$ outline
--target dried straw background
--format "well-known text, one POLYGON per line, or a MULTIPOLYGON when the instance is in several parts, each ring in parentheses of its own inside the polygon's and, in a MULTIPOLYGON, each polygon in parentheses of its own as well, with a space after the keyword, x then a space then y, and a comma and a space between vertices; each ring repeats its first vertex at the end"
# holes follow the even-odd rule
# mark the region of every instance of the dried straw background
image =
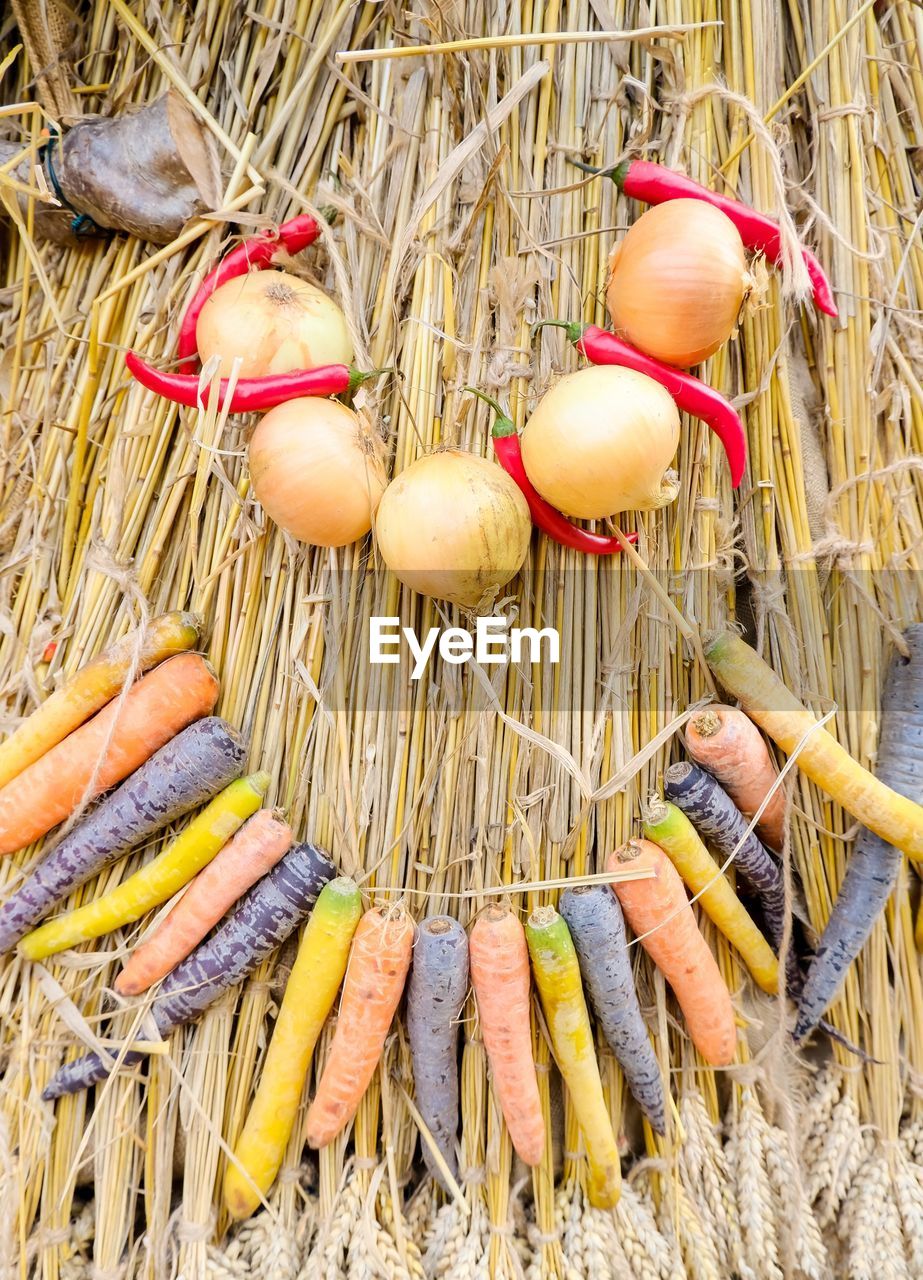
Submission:
MULTIPOLYGON (((519 421, 556 372, 577 362, 555 334, 530 351, 528 322, 551 313, 598 319, 606 249, 635 213, 608 182, 574 183, 568 155, 614 160, 627 151, 662 159, 772 212, 788 203, 835 278, 842 320, 834 324, 782 300, 780 278, 707 375, 746 406, 750 470, 737 496, 706 430, 688 421, 681 448, 682 496, 666 515, 639 520, 642 555, 685 615, 703 630, 742 609, 775 668, 818 707, 839 706, 834 730, 864 762, 873 760, 882 651, 893 629, 920 617, 923 254, 918 214, 923 148, 923 10, 909 1, 563 0, 358 3, 353 0, 100 0, 79 4, 79 37, 62 64, 84 110, 118 110, 175 85, 202 105, 223 154, 227 211, 161 254, 129 238, 64 252, 1 232, 0 676, 9 726, 59 678, 151 610, 189 605, 205 614, 208 651, 224 683, 220 711, 252 736, 252 760, 275 772, 275 800, 378 896, 406 894, 415 914, 450 907, 467 920, 484 886, 590 871, 636 827, 641 799, 680 746, 675 718, 710 686, 650 582, 626 564, 588 564, 537 540, 518 593, 519 617, 560 627, 565 661, 527 673, 444 669, 412 686, 406 668, 367 666, 367 616, 394 612, 423 629, 441 612, 377 571, 373 545, 331 554, 292 545, 248 498, 244 422, 176 411, 128 383, 120 354, 128 344, 165 359, 197 274, 236 233, 317 206, 336 205, 338 224, 302 265, 339 295, 354 324, 359 362, 397 363, 406 378, 366 398, 400 467, 442 440, 487 453, 485 414, 459 391, 470 380, 507 398, 519 421), (701 24, 681 38, 523 48, 337 67, 335 50, 498 33, 625 29, 678 22, 701 24), (49 638, 64 640, 49 668, 41 659, 49 638)), ((665 1142, 643 1132, 610 1056, 601 1055, 632 1170, 616 1213, 587 1208, 578 1137, 566 1100, 551 1159, 530 1178, 512 1164, 473 1018, 465 1022, 462 1201, 440 1201, 416 1173, 407 1048, 398 1028, 348 1147, 341 1142, 309 1165, 294 1140, 267 1213, 229 1233, 216 1190, 260 1067, 286 957, 170 1042, 149 1068, 47 1109, 37 1095, 66 1052, 100 1032, 118 957, 139 931, 41 969, 8 958, 0 971, 0 1272, 62 1280, 168 1276, 406 1276, 895 1277, 923 1276, 923 1003, 908 872, 831 1016, 879 1065, 861 1065, 843 1049, 809 1066, 786 1050, 777 1008, 755 996, 733 955, 712 936, 742 1016, 738 1065, 718 1076, 694 1057, 659 980, 640 956, 638 980, 677 1106, 665 1142)), ((814 926, 821 926, 842 872, 851 826, 805 781, 794 781, 791 851, 814 926)), ((37 137, 41 84, 22 52, 3 72, 10 136, 37 137)), ((562 1113, 546 1044, 535 1026, 541 1084, 555 1117, 562 1113)), ((0 866, 2 885, 15 884, 31 853, 0 866)), ((2 19, 0 56, 19 42, 10 17, 2 19)), ((132 858, 104 875, 113 884, 137 864, 132 858)))

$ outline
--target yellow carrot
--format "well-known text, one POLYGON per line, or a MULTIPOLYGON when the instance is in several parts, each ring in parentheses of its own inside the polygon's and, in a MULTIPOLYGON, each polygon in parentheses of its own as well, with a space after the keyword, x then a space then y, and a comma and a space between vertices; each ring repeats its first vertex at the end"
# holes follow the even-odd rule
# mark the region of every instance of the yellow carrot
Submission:
POLYGON ((130 633, 88 663, 47 698, 0 747, 0 787, 14 778, 88 719, 119 693, 138 656, 136 670, 140 674, 170 656, 192 648, 198 641, 200 624, 195 615, 176 611, 159 616, 150 622, 140 643, 137 631, 130 633))
POLYGON ((611 1208, 619 1200, 621 1185, 620 1158, 611 1118, 604 1096, 576 952, 566 922, 553 907, 537 908, 526 923, 525 931, 535 979, 550 1036, 555 1059, 569 1092, 586 1147, 589 1170, 589 1196, 591 1204, 600 1208, 611 1208))
POLYGON ((692 890, 703 910, 741 956, 757 983, 770 994, 779 994, 779 966, 775 954, 741 902, 727 878, 706 848, 686 815, 674 805, 652 795, 645 814, 644 834, 667 854, 687 886, 692 890))
POLYGON ((293 1126, 316 1043, 345 975, 351 942, 362 913, 360 892, 353 881, 343 876, 325 885, 309 919, 286 988, 255 1096, 224 1180, 224 1199, 229 1212, 235 1219, 247 1218, 256 1210, 278 1173, 293 1126))
POLYGON ((722 685, 739 700, 745 712, 788 754, 805 741, 796 759, 800 769, 857 820, 914 860, 923 860, 923 808, 886 785, 856 762, 768 666, 739 636, 726 631, 709 644, 705 654, 707 662, 722 685))
POLYGON ((26 936, 17 949, 30 960, 39 960, 72 946, 95 938, 136 920, 180 890, 197 872, 211 860, 248 817, 258 810, 272 778, 262 772, 235 781, 222 791, 171 843, 160 855, 107 894, 70 913, 57 917, 26 936))

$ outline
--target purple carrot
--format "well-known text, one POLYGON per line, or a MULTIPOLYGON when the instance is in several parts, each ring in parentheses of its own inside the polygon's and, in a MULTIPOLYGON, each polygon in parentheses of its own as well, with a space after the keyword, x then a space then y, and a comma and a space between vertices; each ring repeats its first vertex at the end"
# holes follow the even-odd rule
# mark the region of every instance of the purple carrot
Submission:
MULTIPOLYGON (((459 1019, 468 989, 468 937, 458 921, 446 916, 432 916, 421 922, 415 944, 408 991, 406 1021, 412 1057, 416 1105, 453 1177, 458 1177, 456 1145, 459 1115, 458 1041, 459 1019)), ((422 1144, 423 1156, 430 1171, 441 1183, 444 1179, 425 1140, 422 1144)))
MULTIPOLYGON (((327 855, 315 846, 306 843, 294 846, 282 860, 246 894, 233 915, 165 978, 150 1012, 162 1037, 198 1016, 226 991, 238 985, 294 931, 309 912, 325 883, 334 877, 337 871, 327 855)), ((85 1089, 107 1077, 109 1066, 94 1052, 63 1066, 41 1094, 45 1102, 85 1089)), ((130 1051, 123 1058, 124 1065, 132 1066, 143 1060, 144 1054, 130 1051)))
POLYGON ((732 800, 712 775, 695 765, 685 762, 671 766, 664 774, 664 796, 684 812, 703 837, 718 853, 722 861, 734 854, 734 866, 746 884, 759 899, 770 938, 776 950, 781 946, 786 920, 785 886, 780 866, 754 833, 744 838, 748 824, 732 800))
MULTIPOLYGON (((839 894, 810 965, 799 1002, 794 1038, 799 1041, 811 1031, 840 990, 849 967, 862 948, 895 887, 901 866, 902 852, 864 827, 851 853, 839 894)), ((908 660, 895 652, 892 656, 883 687, 876 776, 894 790, 919 804, 923 803, 923 624, 909 627, 903 637, 911 653, 908 660)))
POLYGON ((607 885, 599 884, 568 889, 561 895, 559 909, 572 937, 586 991, 607 1043, 620 1064, 631 1093, 657 1133, 665 1133, 665 1098, 660 1070, 641 1011, 635 987, 622 910, 618 901, 607 885))
POLYGON ((0 954, 10 950, 44 916, 90 878, 171 823, 213 798, 242 772, 247 747, 238 732, 219 717, 209 717, 191 724, 147 760, 66 836, 47 855, 14 894, 0 908, 0 954))

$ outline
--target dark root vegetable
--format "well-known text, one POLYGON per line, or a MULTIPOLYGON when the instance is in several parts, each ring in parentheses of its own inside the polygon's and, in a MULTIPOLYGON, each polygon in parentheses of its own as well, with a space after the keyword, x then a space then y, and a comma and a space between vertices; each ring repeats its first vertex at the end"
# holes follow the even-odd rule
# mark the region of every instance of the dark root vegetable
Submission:
POLYGON ((714 777, 696 765, 684 762, 669 767, 664 774, 664 796, 687 816, 702 837, 714 847, 722 861, 734 854, 734 867, 760 901, 766 925, 775 948, 780 947, 786 923, 786 904, 784 880, 779 865, 755 834, 746 835, 747 821, 714 777))
MULTIPOLYGON (((296 929, 309 912, 323 886, 336 874, 334 865, 324 852, 311 844, 300 844, 292 848, 271 872, 253 887, 229 919, 166 977, 151 1010, 161 1036, 197 1017, 224 992, 237 986, 296 929)), ((94 1052, 63 1066, 42 1093, 45 1102, 89 1087, 107 1077, 110 1067, 94 1052)), ((130 1067, 143 1060, 143 1054, 132 1052, 124 1055, 123 1064, 130 1067)))
MULTIPOLYGON (((435 916, 424 920, 419 927, 408 988, 406 1022, 412 1057, 416 1105, 452 1176, 457 1177, 456 1137, 459 1119, 459 1085, 457 1052, 460 1016, 468 988, 468 943, 465 931, 457 920, 444 916, 435 916)), ((420 1143, 424 1158, 431 1173, 442 1182, 443 1176, 426 1141, 420 1143)))
POLYGON ((32 960, 40 960, 65 949, 101 936, 136 920, 175 894, 215 856, 230 837, 259 807, 272 778, 266 772, 235 780, 173 838, 159 854, 106 893, 95 896, 73 911, 57 916, 26 936, 19 944, 19 952, 32 960))
MULTIPOLYGON (((901 851, 864 827, 850 856, 839 893, 810 967, 799 1002, 795 1039, 803 1038, 813 1028, 838 993, 850 965, 864 945, 895 886, 901 866, 901 851)), ((923 800, 923 624, 910 627, 903 635, 910 652, 908 660, 894 652, 889 666, 882 695, 881 726, 875 775, 897 792, 920 804, 923 800)))
POLYGON ((24 884, 0 907, 0 954, 12 948, 32 927, 77 888, 105 867, 218 793, 241 773, 247 748, 238 732, 218 717, 207 717, 184 729, 137 770, 47 854, 24 884))
POLYGON ((639 1005, 621 907, 610 889, 604 885, 591 885, 565 891, 560 900, 560 911, 570 930, 588 996, 606 1040, 622 1069, 629 1089, 656 1132, 662 1135, 665 1131, 665 1097, 660 1070, 639 1005))

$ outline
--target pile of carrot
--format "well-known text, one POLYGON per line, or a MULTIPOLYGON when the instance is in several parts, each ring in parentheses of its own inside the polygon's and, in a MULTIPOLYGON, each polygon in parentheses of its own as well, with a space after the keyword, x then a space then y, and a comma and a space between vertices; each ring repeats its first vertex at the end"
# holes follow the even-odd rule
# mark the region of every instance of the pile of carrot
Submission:
MULTIPOLYGON (((619 1145, 596 1051, 591 1013, 653 1133, 665 1134, 668 1094, 635 989, 628 925, 673 992, 692 1043, 705 1064, 726 1067, 736 1053, 736 1020, 730 992, 697 922, 689 893, 741 957, 756 983, 772 996, 785 992, 778 955, 790 924, 779 855, 786 841, 786 799, 760 725, 818 781, 832 762, 831 793, 866 823, 823 938, 805 973, 793 951, 783 977, 797 1005, 796 1039, 816 1028, 893 888, 902 849, 918 858, 917 828, 923 829, 916 752, 923 749, 923 625, 903 637, 910 659, 893 659, 885 686, 877 778, 859 769, 738 637, 722 636, 706 652, 716 672, 745 708, 713 704, 690 719, 685 738, 690 761, 673 764, 643 812, 643 838, 626 841, 607 861, 610 872, 632 867, 644 876, 568 888, 556 906, 538 906, 524 922, 510 906, 488 905, 467 930, 449 915, 414 922, 401 903, 364 908, 361 890, 316 846, 297 843, 282 815, 263 804, 272 779, 260 771, 240 777, 247 749, 237 733, 212 713, 219 684, 205 660, 190 651, 199 629, 187 615, 170 613, 96 658, 65 684, 0 748, 0 849, 8 853, 47 833, 95 796, 110 793, 66 834, 0 908, 0 946, 35 962, 134 922, 175 898, 137 945, 114 984, 118 996, 135 997, 157 986, 150 1013, 161 1036, 196 1017, 223 992, 240 984, 286 937, 305 924, 251 1107, 225 1173, 224 1196, 231 1217, 246 1218, 263 1203, 281 1167, 306 1092, 319 1036, 331 1015, 335 1025, 326 1058, 318 1064, 302 1130, 308 1146, 324 1148, 347 1131, 381 1061, 406 988, 406 1022, 422 1155, 432 1175, 449 1191, 459 1179, 459 1029, 465 1017, 474 1018, 487 1055, 493 1088, 513 1146, 526 1165, 539 1165, 547 1149, 546 1121, 533 1051, 536 1026, 546 1035, 578 1120, 587 1162, 587 1195, 601 1209, 617 1203, 621 1181, 619 1145), (93 875, 197 809, 152 859, 110 891, 41 924, 43 918, 93 875), (752 915, 729 876, 730 863, 753 898, 752 915)), ((42 1093, 48 1101, 104 1081, 114 1063, 89 1053, 63 1066, 42 1093)), ((144 1054, 128 1048, 117 1063, 135 1066, 144 1054)))
MULTIPOLYGON (((559 912, 540 907, 524 925, 509 908, 489 907, 467 932, 449 916, 430 917, 417 927, 400 905, 363 911, 360 890, 311 845, 294 845, 292 830, 263 800, 272 780, 262 772, 239 778, 247 750, 237 733, 212 713, 219 684, 204 659, 188 651, 199 637, 195 622, 178 613, 156 620, 143 636, 131 636, 83 668, 42 706, 0 750, 0 847, 9 852, 45 834, 95 796, 110 793, 71 829, 0 909, 0 944, 34 962, 132 923, 177 897, 130 956, 114 985, 119 996, 138 996, 159 983, 151 1013, 161 1035, 197 1015, 223 991, 237 984, 308 916, 252 1107, 226 1175, 225 1198, 231 1215, 245 1217, 259 1206, 277 1175, 300 1106, 318 1037, 339 998, 334 1034, 305 1118, 306 1142, 325 1147, 349 1126, 376 1070, 408 979, 407 1023, 425 1160, 447 1188, 458 1177, 459 1030, 470 985, 498 1099, 517 1153, 531 1166, 540 1163, 546 1147, 546 1130, 532 1049, 532 974, 556 1059, 571 1092, 587 1149, 590 1200, 601 1207, 615 1204, 621 1186, 618 1147, 597 1061, 587 998, 654 1131, 665 1131, 664 1086, 635 993, 620 902, 605 885, 564 894, 559 912), (43 918, 94 875, 194 809, 200 810, 161 850, 115 888, 41 924, 43 918)), ((49 1100, 102 1081, 113 1065, 91 1054, 65 1065, 44 1091, 49 1100)), ((634 897, 620 884, 621 903, 636 928, 644 905, 665 920, 677 901, 674 889, 634 897)), ((728 1046, 706 1043, 691 1012, 692 1033, 711 1061, 726 1060, 728 1046)), ((664 948, 656 953, 684 1002, 685 994, 664 948)), ((130 1050, 119 1061, 131 1066, 143 1055, 130 1050)))
MULTIPOLYGON (((706 913, 741 956, 757 983, 772 994, 779 990, 780 976, 776 957, 787 937, 797 940, 780 862, 787 832, 785 792, 761 729, 784 751, 794 755, 801 770, 864 825, 851 856, 840 892, 814 954, 803 963, 794 944, 787 950, 784 976, 788 994, 798 1004, 793 1035, 799 1041, 817 1027, 843 1041, 823 1016, 841 989, 847 970, 858 955, 896 886, 902 853, 917 861, 923 859, 923 791, 915 757, 923 752, 923 625, 914 625, 902 635, 901 653, 893 653, 884 684, 876 774, 858 765, 747 643, 731 632, 716 636, 704 653, 716 677, 741 703, 740 707, 712 704, 692 717, 685 731, 685 745, 692 762, 675 763, 664 772, 664 798, 653 797, 646 814, 644 833, 665 852, 706 913), (766 941, 718 864, 732 864, 758 906, 769 937, 766 941)), ((643 892, 638 885, 625 885, 625 894, 643 892)))
MULTIPOLYGON (((67 832, 0 907, 0 948, 36 962, 136 921, 176 896, 176 901, 132 953, 114 985, 120 996, 138 995, 160 983, 152 1012, 162 1034, 197 1014, 223 991, 237 984, 296 927, 335 869, 325 854, 309 845, 293 845, 293 831, 277 812, 262 806, 272 778, 261 771, 242 778, 246 744, 233 728, 212 714, 219 692, 218 679, 204 658, 190 651, 199 639, 199 623, 191 614, 166 613, 93 659, 51 695, 0 747, 0 852, 11 853, 40 838, 106 791, 110 793, 67 832), (200 810, 156 855, 113 889, 43 923, 38 923, 97 873, 196 809, 200 810), (208 936, 237 899, 243 899, 227 923, 208 936)), ((64 1066, 44 1092, 48 1099, 88 1086, 108 1073, 107 1065, 93 1054, 64 1066)))
POLYGON ((278 861, 291 844, 292 832, 269 811, 257 812, 272 779, 261 772, 239 780, 246 752, 239 734, 212 713, 219 693, 218 679, 204 658, 191 651, 199 639, 200 623, 190 613, 166 613, 91 660, 40 705, 0 748, 0 853, 12 853, 39 839, 106 791, 111 793, 67 833, 0 908, 0 945, 36 961, 136 921, 189 885, 185 895, 131 959, 116 988, 135 995, 162 978, 194 948, 234 901, 278 861), (108 893, 34 928, 38 921, 96 873, 205 802, 206 807, 153 859, 108 893))

